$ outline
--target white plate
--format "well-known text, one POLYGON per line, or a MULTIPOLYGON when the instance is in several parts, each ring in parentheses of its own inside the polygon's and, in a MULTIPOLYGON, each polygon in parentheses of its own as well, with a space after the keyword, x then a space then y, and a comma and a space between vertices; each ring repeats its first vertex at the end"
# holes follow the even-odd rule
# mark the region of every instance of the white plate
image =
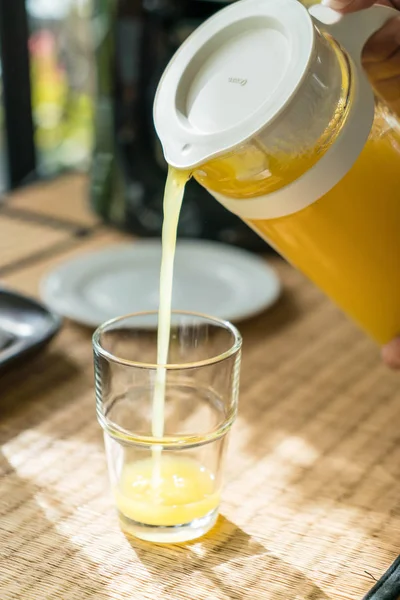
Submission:
MULTIPOLYGON (((59 266, 45 277, 41 284, 41 294, 45 303, 57 313, 85 325, 96 327, 103 322, 114 317, 134 312, 158 309, 159 274, 161 257, 161 243, 155 240, 143 240, 127 244, 114 246, 80 256, 59 266)), ((175 261, 173 309, 199 312, 236 322, 254 315, 271 306, 278 299, 280 292, 280 283, 274 271, 261 258, 250 253, 233 247, 211 242, 186 240, 178 242, 175 261)))

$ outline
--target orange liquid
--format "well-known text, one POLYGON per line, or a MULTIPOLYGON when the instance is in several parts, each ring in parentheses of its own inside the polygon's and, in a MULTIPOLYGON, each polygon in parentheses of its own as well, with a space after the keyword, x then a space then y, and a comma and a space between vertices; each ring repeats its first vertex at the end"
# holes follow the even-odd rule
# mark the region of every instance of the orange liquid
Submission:
MULTIPOLYGON (((376 118, 374 129, 363 151, 349 173, 326 195, 300 212, 277 219, 248 221, 250 225, 290 262, 302 271, 379 343, 385 343, 400 333, 400 129, 390 130, 383 115, 376 118)), ((317 150, 298 161, 298 157, 287 157, 286 164, 282 158, 277 162, 278 170, 272 173, 273 180, 286 184, 296 178, 299 166, 304 169, 308 159, 310 166, 316 162, 317 150)), ((243 192, 239 184, 236 198, 245 198, 255 195, 248 185, 243 192)))
POLYGON ((286 155, 267 153, 262 147, 252 143, 239 148, 234 152, 210 161, 194 172, 195 179, 208 190, 216 192, 228 197, 243 199, 252 198, 270 193, 278 190, 294 181, 315 164, 324 153, 322 150, 312 153, 290 157, 286 155))
POLYGON ((186 524, 203 517, 219 507, 220 493, 216 485, 214 474, 196 461, 185 457, 173 457, 162 454, 157 465, 153 458, 135 463, 125 465, 118 487, 115 491, 116 503, 121 515, 130 520, 140 523, 155 526, 172 526, 186 524), (157 468, 158 486, 154 487, 154 472, 157 468))

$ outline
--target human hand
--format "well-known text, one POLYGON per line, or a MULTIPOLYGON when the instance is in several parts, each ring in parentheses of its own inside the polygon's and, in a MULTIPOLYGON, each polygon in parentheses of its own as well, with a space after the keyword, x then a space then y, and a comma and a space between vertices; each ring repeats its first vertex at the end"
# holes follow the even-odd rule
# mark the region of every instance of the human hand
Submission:
MULTIPOLYGON (((364 48, 363 63, 372 84, 377 93, 394 112, 400 117, 400 13, 399 17, 391 19, 384 27, 372 36, 364 48)), ((367 8, 375 4, 374 0, 323 0, 323 4, 329 6, 335 10, 345 13, 353 12, 367 8)), ((378 4, 389 6, 400 10, 400 0, 380 0, 378 4)))
POLYGON ((400 370, 400 338, 397 338, 382 348, 382 357, 385 364, 391 368, 400 370))

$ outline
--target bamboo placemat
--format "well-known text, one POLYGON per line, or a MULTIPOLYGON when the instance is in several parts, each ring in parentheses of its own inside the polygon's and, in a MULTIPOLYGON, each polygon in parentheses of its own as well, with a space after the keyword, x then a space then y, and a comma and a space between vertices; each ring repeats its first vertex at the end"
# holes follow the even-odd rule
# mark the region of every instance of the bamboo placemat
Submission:
MULTIPOLYGON (((313 286, 288 266, 274 260, 285 286, 285 294, 275 309, 241 326, 244 340, 240 414, 231 442, 221 520, 211 535, 187 546, 161 547, 138 542, 130 543, 120 533, 109 493, 101 433, 95 420, 90 332, 67 322, 48 352, 1 378, 0 530, 0 600, 104 600, 173 600, 360 599, 397 555, 400 547, 400 404, 399 377, 382 368, 377 349, 342 316, 313 286)), ((61 252, 9 276, 9 283, 35 292, 40 274, 65 255, 61 252)), ((92 239, 82 241, 82 250, 116 241, 115 234, 96 233, 92 239)), ((78 253, 78 240, 67 252, 78 253)))
POLYGON ((51 182, 44 184, 36 184, 22 190, 14 193, 7 203, 6 208, 17 212, 53 218, 66 223, 74 224, 84 226, 93 226, 99 223, 99 219, 94 213, 89 210, 88 188, 89 190, 87 179, 82 175, 77 174, 72 176, 64 176, 57 180, 57 183, 51 182))
POLYGON ((32 223, 28 221, 22 221, 18 218, 10 217, 0 211, 0 276, 4 267, 32 258, 33 255, 41 256, 45 251, 63 244, 71 235, 69 231, 64 230, 37 223, 32 223))

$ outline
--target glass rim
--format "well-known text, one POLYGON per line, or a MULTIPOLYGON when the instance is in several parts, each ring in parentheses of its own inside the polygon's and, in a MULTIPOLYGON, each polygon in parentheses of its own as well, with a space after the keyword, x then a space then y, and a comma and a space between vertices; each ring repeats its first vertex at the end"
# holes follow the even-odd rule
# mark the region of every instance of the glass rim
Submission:
POLYGON ((203 367, 219 363, 236 354, 242 348, 242 337, 238 329, 229 321, 195 311, 171 310, 171 315, 192 316, 207 320, 219 326, 232 334, 233 338, 233 342, 227 350, 215 356, 202 360, 185 363, 169 363, 165 364, 149 363, 125 359, 115 355, 103 348, 100 341, 101 335, 106 332, 109 327, 115 324, 132 318, 158 315, 158 310, 152 310, 148 311, 140 311, 116 317, 105 322, 96 329, 92 337, 92 341, 95 352, 105 359, 113 363, 129 367, 139 368, 153 370, 160 368, 167 370, 183 370, 203 367))

